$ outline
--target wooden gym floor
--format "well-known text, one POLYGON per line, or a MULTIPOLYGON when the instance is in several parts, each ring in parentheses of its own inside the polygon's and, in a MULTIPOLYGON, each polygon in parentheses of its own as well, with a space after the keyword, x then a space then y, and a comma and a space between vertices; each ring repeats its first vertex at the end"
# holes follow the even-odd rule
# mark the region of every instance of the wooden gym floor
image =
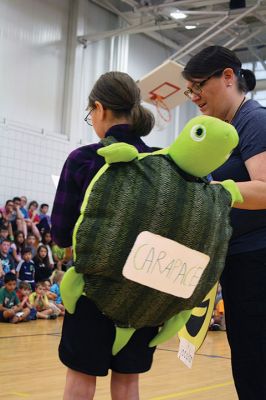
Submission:
MULTIPOLYGON (((65 376, 65 368, 57 358, 57 349, 59 342, 62 323, 62 318, 55 320, 41 320, 22 323, 16 325, 0 323, 0 400, 61 400, 63 391, 65 376)), ((187 368, 177 357, 178 340, 174 339, 159 347, 155 354, 154 363, 150 372, 141 375, 140 382, 140 400, 215 400, 237 400, 237 398, 232 379, 230 364, 230 355, 225 332, 209 332, 207 338, 195 357, 192 369, 187 368)), ((110 400, 109 389, 109 377, 98 378, 95 400, 110 400)))

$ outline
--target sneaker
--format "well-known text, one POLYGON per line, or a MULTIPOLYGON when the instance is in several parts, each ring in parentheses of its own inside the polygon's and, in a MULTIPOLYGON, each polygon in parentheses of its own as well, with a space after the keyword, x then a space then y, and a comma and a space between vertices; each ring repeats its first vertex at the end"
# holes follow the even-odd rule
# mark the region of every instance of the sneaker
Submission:
POLYGON ((211 330, 214 331, 220 331, 220 325, 215 323, 215 324, 212 325, 211 330))
POLYGON ((56 319, 57 317, 57 315, 56 314, 52 314, 48 316, 48 319, 56 319))

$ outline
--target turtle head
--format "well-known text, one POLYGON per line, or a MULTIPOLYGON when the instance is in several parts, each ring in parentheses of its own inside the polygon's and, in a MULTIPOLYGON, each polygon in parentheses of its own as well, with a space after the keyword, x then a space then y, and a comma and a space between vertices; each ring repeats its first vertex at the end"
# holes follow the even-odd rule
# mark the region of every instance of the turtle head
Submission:
POLYGON ((219 167, 228 159, 232 151, 238 144, 239 138, 237 132, 233 126, 219 119, 209 116, 201 115, 190 120, 172 145, 168 148, 168 153, 175 163, 184 171, 194 176, 199 177, 206 176, 219 167))

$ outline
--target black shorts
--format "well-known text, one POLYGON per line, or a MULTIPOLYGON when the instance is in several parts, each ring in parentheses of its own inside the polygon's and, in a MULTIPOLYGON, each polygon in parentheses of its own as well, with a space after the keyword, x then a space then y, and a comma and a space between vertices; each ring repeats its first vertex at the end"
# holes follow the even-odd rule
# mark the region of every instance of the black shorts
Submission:
POLYGON ((59 347, 59 357, 63 364, 72 369, 89 375, 98 376, 104 376, 108 374, 108 370, 110 369, 118 373, 131 374, 144 372, 149 370, 151 366, 155 347, 148 347, 149 342, 158 333, 158 328, 141 328, 135 332, 125 347, 115 356, 112 355, 112 348, 115 337, 115 326, 112 320, 111 320, 101 313, 92 301, 83 295, 78 300, 75 313, 73 315, 66 312, 63 325, 61 341, 59 347))

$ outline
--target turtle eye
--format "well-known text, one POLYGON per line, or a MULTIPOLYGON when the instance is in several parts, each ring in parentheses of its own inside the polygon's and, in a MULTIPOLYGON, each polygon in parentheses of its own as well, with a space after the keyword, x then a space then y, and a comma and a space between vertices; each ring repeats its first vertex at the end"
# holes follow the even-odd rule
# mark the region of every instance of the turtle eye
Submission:
POLYGON ((194 125, 191 129, 190 134, 191 138, 195 141, 201 141, 205 138, 206 134, 206 128, 202 125, 194 125))

